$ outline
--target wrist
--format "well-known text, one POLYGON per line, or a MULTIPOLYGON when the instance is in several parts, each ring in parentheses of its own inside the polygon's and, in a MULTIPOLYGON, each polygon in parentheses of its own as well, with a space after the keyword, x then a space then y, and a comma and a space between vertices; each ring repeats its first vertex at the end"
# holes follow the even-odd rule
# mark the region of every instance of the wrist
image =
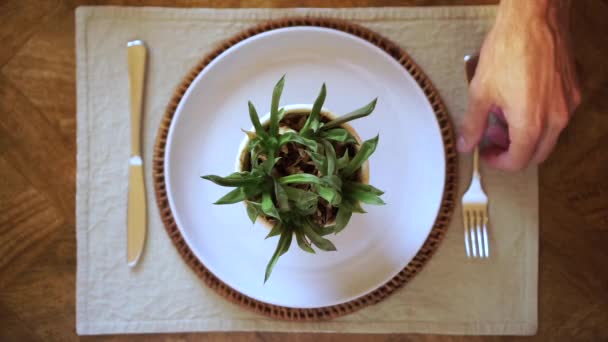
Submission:
POLYGON ((546 17, 548 11, 549 5, 554 0, 534 0, 530 1, 522 0, 501 0, 498 7, 497 22, 502 22, 514 20, 520 21, 537 19, 546 17))
POLYGON ((556 24, 559 26, 568 25, 570 11, 572 0, 501 0, 498 8, 497 19, 495 23, 509 26, 514 25, 524 25, 536 22, 540 22, 556 24))

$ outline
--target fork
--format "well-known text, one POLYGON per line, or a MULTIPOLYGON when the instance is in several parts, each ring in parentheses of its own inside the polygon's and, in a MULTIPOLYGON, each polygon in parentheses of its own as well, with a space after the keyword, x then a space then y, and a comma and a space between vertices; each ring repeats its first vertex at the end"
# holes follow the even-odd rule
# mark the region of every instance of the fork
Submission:
MULTIPOLYGON (((469 187, 462 198, 462 211, 464 227, 464 240, 467 257, 472 258, 489 258, 489 244, 487 228, 488 216, 487 208, 488 204, 488 198, 481 185, 481 179, 479 171, 479 152, 477 146, 473 153, 473 175, 469 187)), ((468 83, 472 79, 478 60, 478 56, 470 56, 466 55, 464 59, 465 63, 465 69, 468 83)))

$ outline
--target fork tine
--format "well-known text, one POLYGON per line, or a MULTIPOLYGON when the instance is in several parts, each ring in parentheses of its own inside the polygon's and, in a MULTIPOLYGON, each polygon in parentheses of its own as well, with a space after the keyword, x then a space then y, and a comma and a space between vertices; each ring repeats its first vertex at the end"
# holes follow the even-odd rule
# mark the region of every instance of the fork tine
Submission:
POLYGON ((476 212, 476 230, 477 240, 479 255, 481 258, 485 257, 483 245, 482 240, 483 240, 481 232, 481 228, 483 225, 483 220, 484 216, 482 212, 476 212))
POLYGON ((469 230, 471 243, 472 251, 472 255, 475 259, 478 256, 477 251, 476 240, 475 227, 477 223, 476 214, 475 216, 474 212, 470 212, 469 214, 470 218, 469 225, 469 230))
POLYGON ((485 256, 488 257, 489 257, 489 247, 487 229, 487 222, 484 222, 483 227, 483 237, 485 249, 485 256))
POLYGON ((464 237, 465 249, 467 257, 471 258, 471 253, 469 243, 469 214, 468 212, 464 212, 463 218, 464 224, 464 237))

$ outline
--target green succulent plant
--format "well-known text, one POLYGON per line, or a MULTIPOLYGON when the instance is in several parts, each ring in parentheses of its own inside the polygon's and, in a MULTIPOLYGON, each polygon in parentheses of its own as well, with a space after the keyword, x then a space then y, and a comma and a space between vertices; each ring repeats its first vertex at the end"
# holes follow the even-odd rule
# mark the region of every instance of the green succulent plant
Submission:
POLYGON ((230 204, 245 201, 248 216, 254 224, 259 216, 271 224, 272 228, 266 238, 280 235, 276 249, 267 266, 264 278, 266 283, 280 256, 286 253, 290 247, 294 236, 299 247, 306 252, 315 253, 314 246, 323 251, 336 251, 336 246, 324 236, 332 233, 337 234, 346 227, 353 213, 365 213, 359 203, 382 205, 382 191, 368 184, 362 183, 360 169, 375 150, 378 143, 378 136, 359 144, 350 132, 341 126, 345 123, 371 114, 376 104, 376 99, 359 109, 335 119, 324 117, 321 110, 326 96, 326 88, 324 83, 310 113, 286 114, 284 109, 278 107, 285 80, 285 75, 277 83, 273 90, 269 122, 263 126, 252 102, 248 103, 250 117, 255 132, 244 131, 249 139, 247 149, 248 159, 243 170, 224 177, 209 175, 201 177, 222 186, 235 188, 214 204, 230 204))

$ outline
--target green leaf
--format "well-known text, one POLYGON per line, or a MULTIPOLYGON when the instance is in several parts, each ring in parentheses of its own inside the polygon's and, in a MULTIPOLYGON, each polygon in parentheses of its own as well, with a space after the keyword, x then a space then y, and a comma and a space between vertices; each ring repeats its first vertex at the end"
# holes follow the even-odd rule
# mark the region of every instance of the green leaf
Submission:
POLYGON ((268 152, 269 158, 270 156, 274 157, 274 152, 278 149, 278 145, 279 141, 277 137, 273 136, 269 136, 271 137, 266 137, 262 145, 266 152, 268 152))
POLYGON ((278 182, 275 181, 274 184, 275 196, 277 200, 279 208, 279 209, 283 210, 287 210, 289 209, 289 205, 288 196, 285 190, 282 185, 278 182))
POLYGON ((304 125, 299 132, 306 135, 310 129, 314 129, 319 127, 320 113, 322 108, 326 97, 326 87, 324 82, 319 94, 313 105, 313 107, 304 125))
POLYGON ((357 190, 353 191, 352 190, 347 192, 349 198, 358 201, 368 204, 377 205, 384 205, 385 203, 379 196, 375 194, 370 192, 360 191, 357 190))
POLYGON ((259 177, 261 178, 260 184, 262 184, 266 181, 268 180, 267 174, 266 176, 263 171, 259 167, 257 168, 253 168, 250 172, 252 176, 259 177))
POLYGON ((305 234, 311 241, 315 246, 322 250, 327 251, 335 251, 336 249, 332 242, 324 238, 315 231, 309 224, 303 225, 303 230, 305 234))
POLYGON ((299 230, 295 230, 296 239, 298 244, 301 249, 305 251, 310 253, 315 254, 315 252, 312 248, 309 241, 307 239, 303 233, 299 230))
POLYGON ((356 110, 342 116, 331 121, 324 125, 322 129, 328 130, 332 128, 338 127, 347 122, 360 118, 367 116, 372 113, 376 105, 377 97, 368 104, 356 110))
POLYGON ((283 222, 277 221, 274 225, 269 233, 265 238, 266 239, 281 234, 283 226, 282 223, 283 222))
POLYGON ((316 212, 317 208, 317 205, 313 206, 307 207, 301 207, 297 206, 294 208, 292 208, 294 214, 300 217, 304 217, 312 215, 316 212))
POLYGON ((330 205, 335 206, 339 205, 342 199, 341 195, 337 190, 330 187, 322 186, 317 186, 318 190, 319 196, 326 200, 330 205))
POLYGON ((289 199, 295 204, 296 208, 300 210, 302 215, 308 215, 313 214, 316 210, 318 202, 318 195, 311 191, 307 191, 300 189, 295 188, 288 186, 283 186, 287 194, 289 199))
POLYGON ((358 213, 365 214, 367 213, 362 207, 360 203, 361 202, 355 201, 353 207, 352 205, 352 209, 353 213, 358 213))
POLYGON ((231 191, 215 202, 214 204, 218 205, 227 204, 231 204, 235 203, 240 202, 246 199, 245 193, 241 187, 239 187, 231 191))
POLYGON ((333 227, 334 226, 321 226, 316 223, 310 218, 306 218, 303 224, 300 225, 300 227, 303 227, 305 223, 306 224, 310 226, 317 234, 321 236, 325 236, 330 234, 334 232, 333 227))
POLYGON ((253 169, 256 169, 259 165, 258 157, 259 153, 255 148, 251 148, 250 146, 250 162, 252 166, 253 169))
POLYGON ((299 174, 294 174, 283 177, 278 180, 282 184, 290 184, 294 183, 303 184, 322 184, 322 183, 321 179, 316 176, 311 174, 301 173, 299 174))
MULTIPOLYGON (((342 128, 333 128, 335 129, 323 130, 320 134, 320 136, 325 139, 345 143, 356 143, 357 141, 346 129, 342 128)), ((324 125, 321 129, 325 129, 324 125)))
POLYGON ((337 175, 328 175, 330 176, 325 176, 321 179, 324 183, 324 184, 336 190, 340 191, 342 188, 342 179, 337 175))
POLYGON ((322 160, 322 163, 320 167, 318 167, 319 170, 322 176, 327 176, 328 162, 327 158, 325 156, 322 160))
POLYGON ((256 185, 246 185, 242 187, 244 193, 246 198, 252 198, 256 197, 262 193, 264 189, 265 188, 258 184, 254 184, 256 185))
POLYGON ((242 129, 240 130, 247 135, 250 141, 251 141, 257 138, 257 137, 256 133, 252 132, 242 129))
POLYGON ((253 224, 255 224, 256 221, 258 216, 258 210, 251 202, 247 202, 246 204, 247 212, 248 216, 252 223, 253 224))
POLYGON ((258 176, 254 176, 246 172, 236 172, 226 177, 222 177, 214 175, 201 176, 201 178, 211 181, 221 186, 236 187, 254 184, 262 184, 263 178, 258 176))
POLYGON ((269 193, 265 192, 262 196, 262 211, 267 215, 275 218, 279 220, 281 220, 280 216, 275 206, 269 193))
POLYGON ((356 172, 368 158, 372 155, 375 150, 379 140, 379 136, 375 136, 377 137, 371 139, 364 142, 357 153, 349 163, 342 171, 342 175, 345 179, 350 176, 356 172))
POLYGON ((262 168, 267 175, 270 175, 272 170, 274 166, 281 158, 279 157, 275 158, 267 158, 261 165, 262 168))
POLYGON ((285 186, 283 187, 286 192, 289 199, 295 202, 300 199, 307 196, 311 196, 315 198, 316 198, 316 194, 313 192, 300 189, 289 186, 285 186))
POLYGON ((345 208, 350 211, 354 213, 360 213, 365 214, 366 212, 361 206, 359 202, 357 200, 350 198, 348 193, 346 191, 343 195, 343 199, 340 205, 340 208, 345 208))
POLYGON ((306 138, 296 133, 292 132, 288 132, 281 135, 279 139, 279 147, 285 144, 290 142, 294 142, 307 147, 312 151, 316 152, 318 148, 317 142, 311 139, 306 138))
POLYGON ((268 264, 266 268, 264 283, 267 281, 270 276, 272 271, 278 260, 281 255, 288 249, 291 242, 291 238, 292 234, 291 231, 284 230, 281 235, 277 247, 268 264))
POLYGON ((336 153, 334 148, 332 144, 327 141, 323 141, 327 163, 327 166, 325 174, 328 175, 334 175, 336 168, 337 161, 336 157, 336 153))
POLYGON ((279 110, 279 103, 281 95, 283 90, 285 80, 285 76, 284 74, 276 84, 274 88, 271 102, 270 119, 270 127, 269 131, 271 136, 278 136, 279 110))
POLYGON ((345 188, 349 190, 358 191, 369 192, 379 196, 384 194, 384 191, 378 189, 369 184, 365 184, 357 182, 346 182, 344 185, 345 188))
POLYGON ((248 205, 249 204, 257 210, 259 216, 264 214, 261 208, 261 203, 256 202, 252 201, 247 201, 248 205))
POLYGON ((312 152, 310 151, 306 151, 306 153, 310 156, 316 167, 320 170, 323 170, 327 167, 325 166, 324 168, 325 162, 325 156, 319 153, 312 152))
POLYGON ((285 228, 284 233, 287 232, 288 234, 286 238, 285 246, 281 252, 280 255, 281 256, 283 255, 288 251, 292 241, 293 233, 291 230, 285 228))
POLYGON ((255 108, 252 102, 250 100, 248 103, 250 119, 255 129, 257 135, 261 137, 263 137, 267 136, 267 135, 264 129, 259 120, 259 117, 255 108))
POLYGON ((342 157, 337 160, 336 167, 339 170, 341 170, 348 165, 349 161, 350 161, 349 154, 348 150, 347 150, 342 157))
POLYGON ((258 157, 262 149, 262 146, 260 137, 256 137, 256 139, 250 141, 248 149, 250 152, 250 162, 252 166, 252 175, 254 170, 258 167, 259 163, 258 157))
POLYGON ((343 230, 346 226, 350 220, 352 216, 352 211, 346 208, 342 207, 340 207, 337 212, 336 219, 334 226, 334 231, 336 234, 343 230))
POLYGON ((323 236, 329 235, 333 233, 334 233, 334 231, 333 226, 323 227, 319 226, 315 224, 311 226, 312 228, 318 235, 323 236))
POLYGON ((284 108, 280 108, 278 114, 278 122, 280 123, 282 119, 283 119, 285 114, 285 110, 284 108))

